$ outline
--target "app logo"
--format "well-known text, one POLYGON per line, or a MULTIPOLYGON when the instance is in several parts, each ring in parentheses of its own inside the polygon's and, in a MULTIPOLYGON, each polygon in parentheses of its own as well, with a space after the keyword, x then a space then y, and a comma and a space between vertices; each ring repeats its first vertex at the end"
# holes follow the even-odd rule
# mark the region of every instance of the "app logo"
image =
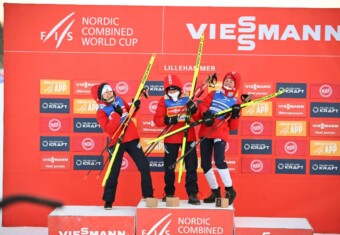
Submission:
POLYGON ((72 41, 73 40, 73 36, 71 31, 70 30, 70 29, 73 24, 75 20, 76 19, 69 19, 76 13, 72 12, 56 24, 48 33, 44 31, 43 30, 40 34, 40 38, 44 44, 47 40, 55 40, 56 42, 56 49, 58 49, 64 40, 68 41, 72 41))
POLYGON ((53 95, 70 95, 70 81, 68 80, 40 80, 40 94, 53 95))
POLYGON ((276 136, 306 136, 307 131, 306 130, 306 121, 276 121, 276 136))
POLYGON ((92 99, 74 99, 73 102, 73 113, 76 114, 95 114, 97 110, 98 106, 98 104, 92 99))

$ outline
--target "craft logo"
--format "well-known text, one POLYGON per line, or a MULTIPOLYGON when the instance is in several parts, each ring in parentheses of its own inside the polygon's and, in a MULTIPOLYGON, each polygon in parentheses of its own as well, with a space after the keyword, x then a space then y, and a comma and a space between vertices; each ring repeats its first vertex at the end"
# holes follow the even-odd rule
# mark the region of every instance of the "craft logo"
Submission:
POLYGON ((340 41, 340 36, 337 28, 332 25, 301 25, 288 24, 290 25, 283 25, 278 23, 268 24, 256 24, 256 16, 240 16, 237 20, 236 18, 237 23, 231 22, 223 22, 219 24, 210 24, 204 23, 200 24, 186 23, 187 29, 193 39, 199 39, 201 34, 204 32, 212 40, 234 40, 238 42, 238 47, 236 48, 240 51, 253 51, 256 47, 256 41, 284 41, 291 40, 299 42, 308 41, 320 42, 336 41, 340 41), (236 32, 240 32, 237 36, 236 32))
POLYGON ((101 133, 103 132, 96 118, 74 118, 73 125, 73 131, 77 133, 101 133))
POLYGON ((313 175, 340 175, 340 161, 338 160, 311 160, 310 163, 310 174, 313 175))
POLYGON ((40 94, 47 95, 70 95, 70 81, 68 80, 40 80, 40 94))
POLYGON ((103 168, 103 157, 101 156, 88 156, 76 155, 78 156, 74 156, 74 170, 102 170, 103 168))
POLYGON ((281 117, 306 117, 306 102, 292 101, 285 102, 277 101, 276 104, 276 116, 281 117))
POLYGON ((276 159, 276 174, 306 174, 306 160, 302 159, 276 159))
POLYGON ((44 98, 40 98, 40 113, 69 113, 70 111, 70 103, 69 99, 56 99, 44 98))
POLYGON ((150 96, 163 96, 164 94, 164 90, 163 81, 147 81, 145 86, 148 90, 149 97, 150 96))
POLYGON ((307 131, 306 130, 306 121, 276 121, 276 136, 306 136, 307 131))
POLYGON ((96 85, 100 84, 100 82, 96 81, 91 81, 85 80, 87 81, 81 80, 77 80, 79 81, 74 81, 74 94, 77 95, 91 95, 91 88, 96 85))
POLYGON ((335 136, 339 137, 340 135, 340 121, 311 121, 310 124, 310 136, 335 136))
POLYGON ((54 136, 40 136, 40 151, 69 151, 70 149, 70 145, 69 147, 70 142, 70 138, 65 136, 66 137, 54 136))
POLYGON ((319 102, 311 102, 310 115, 312 117, 323 117, 336 118, 340 118, 340 103, 335 103, 327 102, 329 103, 319 102))
POLYGON ((251 94, 256 97, 260 97, 268 95, 272 93, 273 93, 273 87, 272 83, 244 83, 242 89, 242 93, 245 94, 251 94))
POLYGON ((277 83, 276 86, 276 90, 279 91, 283 89, 285 90, 285 92, 279 96, 276 97, 279 98, 306 98, 306 86, 308 86, 304 83, 277 83))
POLYGON ((76 19, 72 19, 72 17, 75 13, 76 12, 72 12, 57 23, 49 32, 43 31, 40 32, 40 40, 44 43, 48 40, 55 40, 56 42, 56 47, 54 48, 58 49, 64 40, 68 41, 72 41, 73 39, 73 34, 70 30, 70 29, 73 24, 75 20, 76 19))
POLYGON ((340 97, 340 84, 310 84, 310 88, 311 92, 310 97, 313 98, 328 99, 326 98, 335 99, 339 99, 340 97))
POLYGON ((272 102, 270 101, 266 102, 263 102, 248 106, 244 108, 243 107, 242 115, 245 116, 272 116, 272 102))
POLYGON ((332 140, 327 141, 311 140, 310 143, 310 155, 313 156, 340 156, 340 141, 330 141, 332 140))
POLYGON ((164 157, 148 157, 149 164, 150 168, 150 171, 155 172, 163 172, 164 170, 164 157))
POLYGON ((153 101, 149 103, 149 111, 154 114, 155 114, 157 109, 158 101, 153 101))
POLYGON ((69 170, 70 168, 70 160, 69 156, 52 156, 48 155, 50 156, 42 156, 41 159, 41 169, 44 170, 69 170))
POLYGON ((115 90, 118 94, 122 95, 126 94, 129 90, 129 86, 128 83, 125 82, 125 81, 121 81, 116 84, 116 88, 115 90))
POLYGON ((95 114, 97 110, 98 106, 98 104, 92 99, 74 99, 73 102, 73 113, 76 114, 95 114))
POLYGON ((272 154, 272 141, 270 140, 264 140, 246 139, 242 139, 242 154, 272 154))

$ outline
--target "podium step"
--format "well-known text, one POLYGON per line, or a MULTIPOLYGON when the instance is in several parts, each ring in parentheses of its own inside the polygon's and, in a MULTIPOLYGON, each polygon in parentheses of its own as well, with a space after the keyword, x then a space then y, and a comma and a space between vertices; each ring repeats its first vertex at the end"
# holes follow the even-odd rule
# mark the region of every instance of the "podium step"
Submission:
POLYGON ((235 229, 236 235, 313 235, 313 229, 306 218, 280 218, 258 217, 234 217, 235 225, 235 229))
POLYGON ((64 207, 56 209, 49 214, 48 219, 48 235, 73 234, 116 234, 135 235, 135 225, 136 207, 117 207, 113 206, 112 210, 104 210, 103 206, 64 206, 64 207))
POLYGON ((200 205, 194 205, 188 204, 187 200, 179 200, 179 207, 167 207, 165 202, 158 200, 158 207, 146 207, 146 201, 141 200, 137 207, 136 226, 136 234, 165 234, 177 235, 190 234, 210 235, 213 234, 234 235, 234 208, 231 206, 225 208, 215 207, 215 203, 209 204, 203 203, 200 205))

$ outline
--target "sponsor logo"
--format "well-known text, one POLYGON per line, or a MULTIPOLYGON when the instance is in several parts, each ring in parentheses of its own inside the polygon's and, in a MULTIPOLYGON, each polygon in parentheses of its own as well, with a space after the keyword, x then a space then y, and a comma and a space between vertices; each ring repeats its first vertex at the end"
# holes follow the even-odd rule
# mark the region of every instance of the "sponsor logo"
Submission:
POLYGON ((251 132, 256 135, 261 135, 259 134, 263 133, 264 127, 262 123, 260 122, 253 122, 250 127, 251 132))
POLYGON ((188 95, 191 91, 192 83, 190 82, 188 82, 184 84, 183 87, 183 91, 187 93, 188 95))
POLYGON ((250 166, 251 170, 255 172, 260 172, 262 171, 264 166, 263 165, 262 161, 257 159, 252 161, 251 160, 250 166))
POLYGON ((76 114, 95 114, 97 110, 98 106, 98 104, 92 99, 74 99, 73 102, 73 113, 76 114))
POLYGON ((95 144, 92 138, 84 138, 82 142, 82 143, 81 147, 82 146, 84 150, 89 151, 93 150, 93 149, 95 145, 95 144))
POLYGON ((41 170, 69 170, 70 168, 70 157, 67 155, 63 156, 55 155, 49 155, 47 156, 41 156, 41 170))
POLYGON ((280 139, 276 140, 276 155, 289 155, 300 156, 304 156, 307 154, 308 146, 307 142, 304 140, 278 140, 280 139))
POLYGON ((91 156, 75 155, 74 158, 74 170, 102 170, 103 168, 103 157, 101 156, 91 156))
POLYGON ((70 145, 69 147, 70 141, 69 137, 51 136, 40 136, 40 151, 69 151, 70 149, 70 145))
POLYGON ((150 169, 150 171, 155 172, 163 172, 164 170, 164 157, 150 157, 148 158, 150 169))
POLYGON ((330 25, 325 25, 319 24, 318 26, 305 24, 301 26, 292 24, 284 25, 277 23, 270 24, 258 23, 256 21, 256 16, 241 16, 233 22, 223 22, 219 24, 209 24, 205 23, 199 24, 195 23, 186 23, 187 29, 193 39, 199 39, 201 34, 205 32, 210 40, 225 40, 234 41, 238 42, 237 51, 253 51, 256 47, 256 42, 269 41, 277 42, 291 40, 289 41, 306 42, 312 41, 317 42, 339 41, 340 37, 337 32, 336 26, 330 25), (319 28, 313 32, 311 36, 311 30, 315 28, 315 27, 319 28))
POLYGON ((313 156, 340 156, 340 141, 325 141, 311 140, 310 143, 310 155, 313 156))
POLYGON ((278 91, 284 89, 285 91, 284 93, 277 97, 278 98, 306 98, 306 84, 304 83, 277 83, 276 86, 276 91, 278 91))
POLYGON ((310 84, 311 90, 311 98, 319 98, 324 99, 331 98, 336 99, 340 98, 340 84, 310 84))
POLYGON ((271 174, 273 171, 273 166, 272 168, 273 160, 274 159, 268 158, 257 158, 249 157, 246 157, 242 158, 242 173, 247 173, 266 174, 271 174))
POLYGON ((242 113, 243 116, 272 116, 272 102, 268 101, 270 102, 263 102, 255 104, 254 105, 248 106, 242 109, 243 110, 242 113))
POLYGON ((76 80, 78 81, 74 81, 74 94, 77 95, 91 95, 91 88, 96 85, 100 84, 102 82, 95 81, 91 81, 85 80, 87 81, 81 80, 76 80))
POLYGON ((333 103, 327 102, 329 103, 317 102, 311 102, 310 115, 312 117, 322 117, 339 118, 340 116, 340 111, 339 113, 340 107, 340 103, 333 103))
POLYGON ((276 174, 306 174, 306 160, 302 159, 276 159, 276 174))
POLYGON ((151 103, 150 101, 149 107, 149 111, 154 114, 155 114, 157 109, 158 101, 152 101, 151 103))
POLYGON ((273 93, 273 84, 271 83, 243 83, 242 89, 242 93, 245 94, 251 94, 256 97, 260 97, 268 95, 272 93, 273 93))
POLYGON ((340 175, 340 161, 338 160, 310 160, 310 174, 315 175, 340 175))
POLYGON ((165 127, 157 127, 153 121, 153 117, 144 117, 146 118, 141 117, 143 118, 138 118, 138 124, 139 130, 143 133, 157 133, 157 134, 162 132, 164 128, 165 127))
POLYGON ((72 41, 73 39, 73 34, 71 30, 70 32, 70 29, 73 24, 75 20, 76 19, 72 19, 72 17, 75 13, 73 12, 68 15, 59 21, 49 32, 43 31, 40 32, 40 40, 44 43, 48 40, 52 40, 56 41, 56 47, 54 48, 58 49, 64 40, 65 41, 72 41))
POLYGON ((62 132, 66 133, 71 131, 70 123, 70 119, 68 118, 56 118, 40 117, 39 126, 40 124, 40 132, 63 133, 62 132))
POLYGON ((339 137, 340 135, 340 122, 338 121, 310 121, 310 136, 335 136, 339 137))
POLYGON ((56 99, 44 98, 40 98, 40 113, 70 113, 70 103, 69 99, 56 99))
POLYGON ((281 117, 306 117, 306 102, 293 101, 285 102, 277 101, 276 104, 276 116, 281 117))
POLYGON ((306 136, 306 121, 276 121, 276 136, 306 136))
POLYGON ((122 95, 127 93, 129 91, 129 87, 128 83, 127 83, 123 81, 120 81, 122 82, 118 82, 116 85, 116 89, 115 90, 118 94, 122 95))
POLYGON ((74 132, 79 133, 101 133, 103 132, 96 118, 74 118, 73 123, 73 128, 74 132))
POLYGON ((40 94, 47 95, 70 95, 70 81, 68 80, 40 80, 40 94))
MULTIPOLYGON (((163 141, 159 141, 155 146, 150 154, 158 154, 156 155, 164 154, 164 145, 163 141)), ((142 145, 142 149, 146 149, 145 150, 150 146, 147 143, 153 139, 154 138, 141 138, 140 142, 142 145)))
POLYGON ((240 121, 242 122, 241 134, 245 136, 254 136, 258 135, 265 136, 272 136, 273 134, 273 122, 271 121, 253 121, 244 120, 240 121))
POLYGON ((164 90, 163 81, 147 81, 145 87, 147 87, 149 96, 163 96, 164 94, 164 90))
POLYGON ((246 139, 242 139, 242 154, 272 154, 272 141, 270 140, 260 140, 246 139))

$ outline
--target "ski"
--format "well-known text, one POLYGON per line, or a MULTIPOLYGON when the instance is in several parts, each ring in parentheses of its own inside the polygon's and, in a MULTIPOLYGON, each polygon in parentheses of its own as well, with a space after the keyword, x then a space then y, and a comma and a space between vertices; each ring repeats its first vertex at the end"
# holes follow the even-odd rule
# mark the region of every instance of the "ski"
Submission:
MULTIPOLYGON (((173 135, 180 132, 192 127, 202 124, 204 122, 203 119, 200 119, 200 120, 190 123, 189 126, 184 126, 166 134, 152 140, 147 143, 148 144, 150 144, 154 142, 157 142, 165 138, 173 135)), ((241 104, 241 108, 247 107, 255 104, 260 103, 264 101, 275 97, 280 95, 284 93, 286 91, 283 89, 276 92, 268 95, 251 101, 247 103, 241 104)), ((229 109, 226 109, 214 114, 214 118, 215 118, 230 112, 232 111, 232 108, 227 108, 229 109)))
MULTIPOLYGON (((198 77, 198 72, 199 74, 201 60, 203 48, 204 40, 204 34, 202 33, 200 40, 196 61, 193 78, 192 80, 192 84, 189 96, 189 100, 191 100, 194 95, 195 90, 198 77)), ((184 132, 182 143, 181 152, 181 157, 185 155, 185 152, 188 135, 188 130, 187 128, 184 132)), ((182 158, 179 169, 178 179, 178 183, 182 182, 181 181, 183 170, 183 158, 182 158)), ((189 110, 186 110, 185 127, 189 126, 190 121, 191 117, 191 114, 189 110)))
MULTIPOLYGON (((104 187, 108 178, 117 153, 120 146, 125 135, 127 127, 135 111, 135 107, 134 102, 132 102, 131 106, 123 125, 121 132, 119 136, 110 160, 109 164, 102 182, 102 186, 104 187)), ((151 58, 145 71, 141 82, 134 98, 133 101, 137 100, 140 96, 142 92, 146 82, 156 56, 155 54, 152 54, 151 58)))
MULTIPOLYGON (((223 119, 223 121, 219 122, 217 125, 213 126, 213 128, 202 138, 193 145, 188 151, 173 164, 170 166, 169 167, 170 170, 175 168, 176 165, 183 159, 201 143, 204 139, 208 138, 208 136, 218 129, 218 128, 224 121, 226 119, 223 119)), ((242 101, 244 102, 242 103, 250 102, 251 99, 253 95, 248 95, 248 97, 242 101)), ((227 115, 226 113, 225 115, 227 115)))
MULTIPOLYGON (((204 93, 204 91, 207 86, 211 87, 215 87, 215 85, 217 82, 217 77, 215 72, 212 76, 208 75, 208 76, 196 90, 192 99, 190 100, 194 102, 204 93)), ((144 152, 147 157, 157 145, 157 142, 155 142, 150 145, 148 145, 148 147, 144 152)), ((168 133, 169 131, 173 126, 174 125, 170 125, 170 126, 164 128, 160 134, 155 138, 157 138, 163 135, 168 133)), ((178 119, 179 118, 183 115, 183 114, 185 106, 183 106, 179 113, 178 119)))

